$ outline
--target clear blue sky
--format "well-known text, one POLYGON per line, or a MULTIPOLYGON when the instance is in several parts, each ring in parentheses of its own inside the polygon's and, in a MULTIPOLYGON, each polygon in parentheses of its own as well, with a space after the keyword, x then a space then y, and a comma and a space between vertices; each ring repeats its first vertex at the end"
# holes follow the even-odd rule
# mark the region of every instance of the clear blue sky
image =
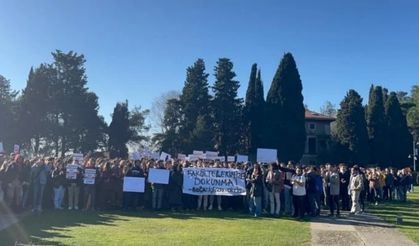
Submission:
POLYGON ((303 82, 305 103, 312 109, 317 110, 327 99, 338 105, 349 88, 357 89, 365 100, 371 83, 380 84, 391 90, 409 91, 414 84, 419 84, 419 2, 414 0, 408 1, 354 1, 301 1, 187 0, 166 1, 158 0, 143 1, 117 0, 112 1, 98 0, 52 0, 48 1, 18 0, 0 0, 0 74, 11 80, 13 89, 24 89, 30 67, 45 62, 51 62, 51 51, 58 49, 65 51, 73 50, 85 55, 89 87, 100 97, 100 112, 109 121, 115 103, 128 99, 130 104, 150 108, 154 98, 170 90, 181 90, 185 79, 185 69, 198 58, 205 59, 211 85, 214 80, 213 69, 218 57, 227 57, 233 60, 237 77, 241 83, 240 96, 244 96, 248 81, 251 64, 255 62, 261 67, 266 92, 269 88, 272 78, 282 56, 285 52, 293 52, 303 82))

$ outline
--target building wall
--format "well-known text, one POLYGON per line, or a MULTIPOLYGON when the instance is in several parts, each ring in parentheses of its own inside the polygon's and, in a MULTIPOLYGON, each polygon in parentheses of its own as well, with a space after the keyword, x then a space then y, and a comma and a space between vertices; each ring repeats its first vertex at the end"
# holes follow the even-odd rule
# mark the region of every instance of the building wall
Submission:
POLYGON ((330 121, 324 121, 306 120, 306 134, 307 134, 305 147, 305 151, 300 163, 305 165, 314 164, 319 165, 318 154, 321 152, 326 151, 330 149, 329 142, 331 133, 330 130, 330 121))

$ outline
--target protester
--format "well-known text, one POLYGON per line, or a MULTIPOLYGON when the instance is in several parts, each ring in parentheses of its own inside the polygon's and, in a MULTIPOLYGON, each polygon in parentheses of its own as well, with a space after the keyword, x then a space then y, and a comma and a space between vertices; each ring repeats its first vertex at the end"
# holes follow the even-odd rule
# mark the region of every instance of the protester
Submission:
POLYGON ((340 216, 340 206, 339 202, 340 186, 341 183, 337 169, 335 166, 330 166, 330 174, 328 177, 329 196, 328 201, 329 199, 330 208, 330 212, 329 216, 334 216, 334 213, 336 209, 336 216, 340 216))
POLYGON ((270 215, 273 216, 279 216, 280 214, 281 206, 280 199, 280 195, 284 185, 284 181, 285 177, 284 178, 285 174, 279 171, 277 163, 272 163, 269 167, 269 171, 267 175, 266 180, 267 186, 271 187, 269 192, 270 208, 270 215))
POLYGON ((55 210, 56 209, 63 209, 63 203, 65 192, 65 185, 66 181, 65 170, 64 166, 61 161, 57 161, 51 175, 53 185, 54 195, 53 201, 55 210))
POLYGON ((361 175, 359 175, 359 168, 356 164, 352 169, 352 174, 350 178, 349 191, 350 189, 351 195, 352 207, 350 211, 351 214, 356 214, 360 212, 359 198, 362 188, 363 181, 362 180, 361 175))
POLYGON ((306 179, 304 175, 303 176, 303 171, 301 167, 297 166, 296 170, 296 174, 292 177, 291 181, 293 193, 294 207, 294 212, 295 210, 293 217, 298 217, 301 219, 305 218, 304 217, 304 204, 306 193, 306 179))
POLYGON ((250 193, 251 201, 250 212, 256 217, 260 216, 261 214, 262 206, 263 186, 262 173, 260 165, 256 164, 255 164, 253 168, 253 172, 251 176, 247 181, 252 184, 251 185, 250 193))
POLYGON ((42 158, 33 165, 31 169, 30 182, 33 188, 33 212, 42 212, 42 204, 45 186, 47 183, 47 178, 49 174, 49 168, 46 164, 45 166, 45 162, 42 158))

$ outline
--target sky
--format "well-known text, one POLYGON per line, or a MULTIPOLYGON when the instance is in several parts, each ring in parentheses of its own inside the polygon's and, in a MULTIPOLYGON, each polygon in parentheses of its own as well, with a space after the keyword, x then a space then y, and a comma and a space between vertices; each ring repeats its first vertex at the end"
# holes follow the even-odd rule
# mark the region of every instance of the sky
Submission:
POLYGON ((186 68, 191 65, 199 58, 204 58, 211 85, 214 81, 214 67, 218 58, 225 57, 232 59, 237 77, 241 84, 239 96, 244 97, 252 64, 257 63, 262 72, 262 77, 266 94, 284 52, 290 52, 294 55, 303 84, 304 103, 317 112, 327 99, 338 106, 349 89, 356 89, 366 102, 369 88, 372 83, 383 86, 392 91, 410 91, 411 87, 419 82, 419 1, 360 0, 342 1, 332 0, 328 1, 298 0, 293 1, 203 0, 116 0, 112 1, 104 0, 0 0, 0 74, 10 80, 13 89, 20 90, 24 88, 31 66, 52 62, 51 52, 57 49, 67 52, 71 50, 84 55, 87 61, 85 65, 88 78, 88 87, 99 96, 100 112, 109 124, 115 103, 128 99, 130 107, 150 108, 154 100, 162 94, 172 90, 181 91, 186 77, 186 68))

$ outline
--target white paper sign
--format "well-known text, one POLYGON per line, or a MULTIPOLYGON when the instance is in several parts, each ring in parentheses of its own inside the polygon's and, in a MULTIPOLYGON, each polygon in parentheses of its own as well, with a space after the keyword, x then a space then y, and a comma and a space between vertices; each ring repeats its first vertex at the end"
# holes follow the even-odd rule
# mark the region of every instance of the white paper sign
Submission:
POLYGON ((237 155, 237 159, 236 161, 237 163, 241 163, 248 162, 248 156, 246 155, 237 155))
POLYGON ((153 152, 153 154, 152 152, 150 157, 152 158, 150 159, 159 160, 160 156, 161 155, 157 152, 153 152))
POLYGON ((277 160, 277 150, 275 149, 268 149, 258 148, 257 151, 257 162, 268 163, 276 162, 277 160))
POLYGON ((3 143, 1 141, 0 144, 0 153, 4 153, 3 143))
POLYGON ((79 172, 79 167, 81 166, 73 164, 68 164, 66 168, 66 178, 70 180, 76 180, 77 178, 77 176, 79 172))
POLYGON ((169 183, 169 179, 170 171, 165 169, 159 169, 151 168, 149 169, 148 182, 150 183, 163 184, 167 184, 169 183))
POLYGON ((193 154, 189 154, 187 159, 189 160, 187 161, 197 161, 199 158, 199 156, 193 154))
POLYGON ((85 169, 84 174, 84 184, 95 184, 96 174, 96 169, 85 169))
POLYGON ((178 154, 177 158, 180 160, 186 160, 186 155, 184 154, 178 154))
POLYGON ((15 154, 19 154, 20 150, 20 146, 16 144, 14 146, 14 152, 15 154))
POLYGON ((227 162, 235 162, 235 156, 227 156, 227 162))
POLYGON ((210 151, 206 151, 205 153, 207 157, 217 157, 218 156, 218 152, 210 151))
POLYGON ((142 193, 144 192, 145 178, 135 177, 124 177, 123 186, 123 191, 126 192, 135 192, 142 193))
POLYGON ((73 164, 85 165, 84 164, 83 154, 81 153, 73 153, 73 164))
POLYGON ((193 155, 195 155, 199 156, 205 153, 202 151, 198 151, 194 150, 193 153, 193 155))
POLYGON ((160 160, 166 161, 171 159, 171 155, 167 153, 163 152, 162 152, 159 159, 160 160))

